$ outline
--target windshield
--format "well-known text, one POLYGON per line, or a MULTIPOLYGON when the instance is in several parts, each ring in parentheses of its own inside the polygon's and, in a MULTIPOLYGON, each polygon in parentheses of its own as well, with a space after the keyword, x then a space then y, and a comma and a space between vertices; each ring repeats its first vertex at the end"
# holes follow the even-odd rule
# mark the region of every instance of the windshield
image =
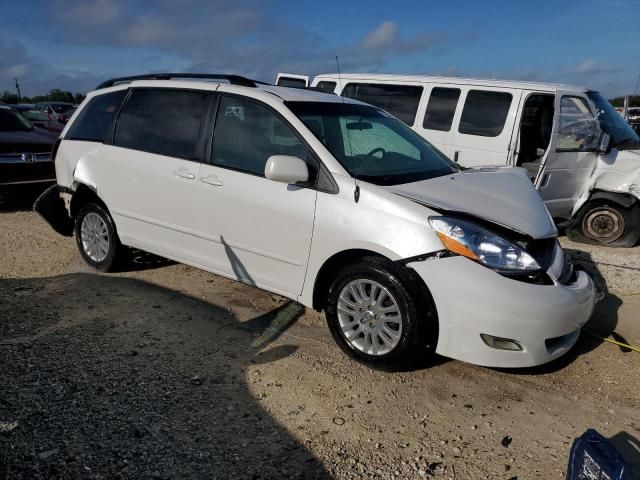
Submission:
POLYGON ((591 101, 596 105, 596 118, 599 120, 602 130, 611 136, 611 145, 615 147, 627 144, 635 144, 640 143, 640 137, 616 110, 612 107, 610 103, 597 92, 589 91, 587 95, 591 101))
POLYGON ((26 119, 32 121, 48 121, 50 120, 48 116, 44 113, 36 110, 26 110, 21 112, 22 116, 26 119))
POLYGON ((49 104, 56 113, 61 113, 71 108, 72 108, 72 106, 68 104, 49 104))
POLYGON ((353 177, 379 185, 393 185, 409 183, 450 174, 459 171, 458 167, 443 154, 399 120, 374 107, 349 103, 287 102, 289 108, 327 148, 341 164, 353 177))
POLYGON ((0 109, 0 131, 30 131, 34 129, 31 123, 19 114, 19 113, 4 109, 0 109))

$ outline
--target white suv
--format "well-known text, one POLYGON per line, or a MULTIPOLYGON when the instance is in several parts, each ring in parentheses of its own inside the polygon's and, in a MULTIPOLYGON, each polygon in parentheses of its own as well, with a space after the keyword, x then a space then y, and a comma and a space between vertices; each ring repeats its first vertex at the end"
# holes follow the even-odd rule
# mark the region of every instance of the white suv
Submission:
POLYGON ((542 364, 562 355, 573 346, 594 305, 595 289, 587 273, 573 270, 556 239, 556 228, 537 192, 521 168, 462 169, 400 121, 376 107, 322 92, 264 85, 236 76, 168 74, 149 78, 134 77, 106 82, 88 95, 63 132, 55 156, 57 184, 36 202, 35 208, 60 234, 74 235, 85 262, 102 271, 112 270, 126 252, 125 246, 134 247, 266 289, 325 312, 332 335, 346 353, 373 366, 392 368, 434 351, 445 356, 487 366, 520 367, 542 364))

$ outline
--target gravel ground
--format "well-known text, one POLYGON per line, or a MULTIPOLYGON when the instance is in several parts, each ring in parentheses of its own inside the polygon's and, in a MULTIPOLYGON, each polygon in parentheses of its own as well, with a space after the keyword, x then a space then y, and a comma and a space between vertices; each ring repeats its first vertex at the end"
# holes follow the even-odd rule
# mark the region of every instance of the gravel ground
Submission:
MULTIPOLYGON (((95 274, 81 263, 73 239, 59 237, 28 209, 31 198, 14 200, 0 209, 0 423, 0 478, 445 478, 564 479, 570 443, 588 428, 595 428, 615 442, 632 461, 639 461, 630 444, 640 445, 640 356, 583 333, 573 352, 549 366, 521 371, 486 369, 438 357, 426 360, 412 372, 378 373, 349 360, 334 345, 321 316, 283 298, 194 269, 140 253, 130 271, 112 275, 95 274)), ((562 239, 563 245, 598 278, 599 286, 608 290, 587 328, 604 336, 614 330, 631 344, 640 345, 637 311, 640 307, 640 249, 613 250, 570 243, 562 239)))

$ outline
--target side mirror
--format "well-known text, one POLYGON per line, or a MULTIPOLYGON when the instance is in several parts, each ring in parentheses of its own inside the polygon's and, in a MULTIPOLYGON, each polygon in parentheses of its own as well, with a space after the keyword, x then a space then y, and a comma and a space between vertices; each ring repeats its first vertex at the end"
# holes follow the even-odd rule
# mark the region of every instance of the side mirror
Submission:
POLYGON ((605 154, 609 152, 610 143, 611 139, 610 135, 604 132, 602 132, 598 142, 598 146, 597 148, 599 153, 605 154))
POLYGON ((309 172, 307 164, 301 159, 295 156, 279 155, 272 155, 267 161, 265 168, 265 177, 271 180, 288 184, 294 184, 298 182, 306 182, 309 178, 309 172))

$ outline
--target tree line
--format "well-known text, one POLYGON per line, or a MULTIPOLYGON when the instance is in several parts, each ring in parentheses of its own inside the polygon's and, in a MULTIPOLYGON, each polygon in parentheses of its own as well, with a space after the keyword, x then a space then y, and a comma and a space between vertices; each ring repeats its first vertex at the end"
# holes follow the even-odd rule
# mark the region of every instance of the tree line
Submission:
MULTIPOLYGON (((640 95, 629 96, 629 107, 640 107, 640 95)), ((624 106, 624 97, 620 96, 622 97, 616 97, 608 100, 615 107, 620 107, 620 108, 624 106)))
POLYGON ((24 96, 20 97, 15 93, 5 90, 0 98, 0 103, 12 104, 23 103, 40 103, 49 101, 62 102, 66 102, 78 104, 84 100, 85 95, 78 93, 73 94, 72 92, 59 89, 52 89, 45 95, 41 95, 30 97, 26 97, 24 96))

